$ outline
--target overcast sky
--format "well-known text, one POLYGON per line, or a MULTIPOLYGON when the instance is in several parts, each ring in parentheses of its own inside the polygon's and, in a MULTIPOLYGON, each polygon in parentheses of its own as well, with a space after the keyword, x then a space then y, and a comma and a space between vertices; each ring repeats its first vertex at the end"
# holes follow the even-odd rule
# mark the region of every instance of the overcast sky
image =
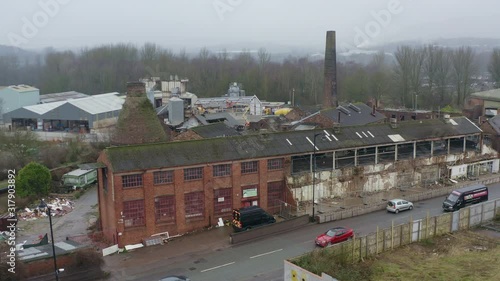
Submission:
POLYGON ((146 42, 153 42, 172 49, 226 46, 242 43, 253 43, 264 47, 269 44, 276 45, 290 45, 323 48, 326 30, 337 30, 338 45, 346 47, 359 46, 402 40, 465 37, 500 37, 500 0, 350 0, 148 0, 0 0, 0 10, 4 12, 0 18, 0 45, 15 45, 29 49, 52 46, 56 48, 74 48, 121 42, 141 45, 146 42))

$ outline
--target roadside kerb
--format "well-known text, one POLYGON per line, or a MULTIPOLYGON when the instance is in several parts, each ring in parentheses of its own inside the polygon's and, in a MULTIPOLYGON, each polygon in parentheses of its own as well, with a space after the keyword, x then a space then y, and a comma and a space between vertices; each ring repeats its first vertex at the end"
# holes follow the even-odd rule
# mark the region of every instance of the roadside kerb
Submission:
POLYGON ((246 242, 282 232, 301 227, 309 224, 309 215, 305 215, 298 217, 281 222, 277 223, 270 224, 253 229, 245 231, 232 233, 230 235, 230 244, 236 244, 246 242))
MULTIPOLYGON (((320 214, 316 216, 316 221, 319 223, 324 223, 332 221, 340 220, 353 217, 362 215, 385 209, 387 202, 381 202, 374 205, 366 207, 362 206, 346 210, 332 211, 334 212, 320 214)), ((415 194, 404 195, 403 198, 407 200, 412 202, 416 202, 429 199, 448 195, 452 190, 471 185, 476 184, 485 184, 485 185, 498 182, 500 181, 500 176, 495 176, 497 177, 489 178, 472 182, 462 183, 458 185, 445 187, 438 189, 430 190, 415 194)))

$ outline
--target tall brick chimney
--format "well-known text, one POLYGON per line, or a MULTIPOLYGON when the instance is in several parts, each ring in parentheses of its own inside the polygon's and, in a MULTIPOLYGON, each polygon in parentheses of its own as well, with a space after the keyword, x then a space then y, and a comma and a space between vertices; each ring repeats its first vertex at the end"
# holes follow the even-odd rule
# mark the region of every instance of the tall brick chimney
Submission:
POLYGON ((325 58, 324 67, 324 89, 323 104, 323 108, 338 107, 337 86, 336 49, 336 35, 335 31, 327 31, 326 38, 325 58))

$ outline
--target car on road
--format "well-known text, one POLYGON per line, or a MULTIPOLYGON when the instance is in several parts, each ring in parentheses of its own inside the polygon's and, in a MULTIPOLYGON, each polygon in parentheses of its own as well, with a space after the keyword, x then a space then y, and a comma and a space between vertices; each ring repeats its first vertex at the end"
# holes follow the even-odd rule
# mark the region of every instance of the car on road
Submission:
POLYGON ((324 233, 317 236, 315 240, 316 245, 321 247, 325 247, 332 244, 338 243, 352 239, 354 237, 354 233, 353 229, 346 227, 335 227, 328 230, 324 233))
POLYGON ((190 279, 184 276, 166 276, 159 280, 160 281, 190 281, 190 279))
POLYGON ((413 208, 413 203, 406 200, 400 199, 393 199, 388 201, 386 209, 389 212, 398 213, 401 211, 408 210, 412 210, 413 208))

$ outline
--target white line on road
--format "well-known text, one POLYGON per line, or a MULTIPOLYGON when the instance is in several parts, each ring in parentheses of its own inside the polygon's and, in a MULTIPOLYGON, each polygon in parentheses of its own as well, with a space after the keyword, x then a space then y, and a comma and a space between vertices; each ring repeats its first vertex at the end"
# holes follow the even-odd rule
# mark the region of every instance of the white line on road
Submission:
POLYGON ((256 258, 262 256, 270 254, 281 251, 284 249, 279 249, 277 250, 276 250, 265 253, 250 257, 250 259, 256 258))
POLYGON ((236 262, 232 262, 218 266, 206 269, 201 271, 201 273, 216 269, 230 265, 234 264, 236 262))

